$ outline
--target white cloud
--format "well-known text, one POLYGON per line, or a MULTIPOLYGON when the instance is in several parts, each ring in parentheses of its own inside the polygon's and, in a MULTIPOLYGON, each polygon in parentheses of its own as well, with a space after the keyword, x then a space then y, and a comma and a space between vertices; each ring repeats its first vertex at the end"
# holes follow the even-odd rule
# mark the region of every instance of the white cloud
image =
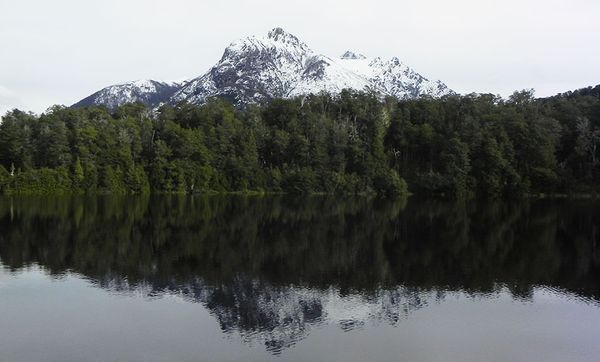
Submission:
POLYGON ((297 35, 318 52, 335 55, 351 48, 371 56, 399 57, 424 75, 442 80, 459 92, 491 92, 506 95, 517 89, 535 88, 540 96, 589 85, 600 83, 600 47, 596 46, 600 29, 600 2, 593 0, 507 0, 503 1, 469 0, 373 0, 369 1, 315 0, 292 1, 262 0, 199 1, 185 0, 106 0, 97 2, 74 0, 0 0, 0 83, 14 92, 28 109, 40 112, 53 103, 70 104, 108 84, 143 78, 178 79, 200 75, 219 59, 225 46, 237 38, 253 34, 261 34, 276 26, 280 26, 297 35))

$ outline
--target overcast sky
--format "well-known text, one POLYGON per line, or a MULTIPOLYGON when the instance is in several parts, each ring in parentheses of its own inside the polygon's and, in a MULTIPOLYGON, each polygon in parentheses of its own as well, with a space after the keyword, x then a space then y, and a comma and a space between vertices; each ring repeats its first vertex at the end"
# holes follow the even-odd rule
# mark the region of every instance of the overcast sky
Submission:
POLYGON ((600 0, 509 0, 497 1, 475 0, 360 0, 313 0, 293 1, 271 0, 223 0, 217 1, 165 0, 110 0, 94 1, 72 0, 0 0, 0 113, 15 107, 40 113, 55 103, 69 105, 107 85, 137 79, 178 80, 199 76, 219 60, 225 47, 234 40, 249 35, 261 35, 277 25, 298 36, 316 51, 330 56, 339 55, 349 48, 369 56, 398 57, 425 77, 443 80, 450 88, 461 93, 489 92, 506 96, 518 89, 534 88, 538 97, 600 83, 600 0))

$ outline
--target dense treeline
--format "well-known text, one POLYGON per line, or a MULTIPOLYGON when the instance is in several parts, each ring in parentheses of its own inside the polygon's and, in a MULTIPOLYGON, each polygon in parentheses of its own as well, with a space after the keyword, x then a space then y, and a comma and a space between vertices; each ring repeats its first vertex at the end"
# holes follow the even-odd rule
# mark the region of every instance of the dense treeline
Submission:
POLYGON ((597 193, 600 179, 600 85, 544 99, 535 99, 530 91, 516 92, 507 101, 492 95, 449 96, 442 99, 425 98, 403 101, 391 99, 382 100, 371 94, 345 91, 338 97, 322 95, 286 100, 276 100, 264 105, 238 110, 225 100, 216 99, 201 107, 183 103, 175 107, 165 106, 154 113, 140 104, 125 104, 112 114, 102 106, 78 109, 55 106, 39 116, 17 110, 7 113, 0 126, 0 189, 6 193, 75 193, 220 192, 255 191, 309 193, 376 193, 389 195, 406 193, 407 188, 416 193, 461 196, 475 195, 520 195, 528 193, 597 193))

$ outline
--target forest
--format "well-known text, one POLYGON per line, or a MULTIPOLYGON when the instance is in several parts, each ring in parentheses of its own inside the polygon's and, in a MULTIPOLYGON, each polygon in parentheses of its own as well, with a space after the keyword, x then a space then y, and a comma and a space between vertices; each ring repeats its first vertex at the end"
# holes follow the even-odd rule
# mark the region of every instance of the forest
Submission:
POLYGON ((600 85, 545 98, 536 98, 532 90, 516 92, 506 99, 490 94, 451 95, 438 99, 425 97, 413 100, 383 99, 372 93, 345 91, 336 96, 324 94, 273 100, 268 103, 238 109, 225 99, 213 99, 201 107, 183 103, 152 110, 138 103, 124 105, 113 111, 103 107, 72 108, 55 105, 39 116, 16 109, 5 114, 0 125, 0 192, 6 194, 280 193, 305 194, 374 194, 392 196, 410 193, 460 198, 477 196, 502 197, 533 195, 596 195, 600 189, 600 85))

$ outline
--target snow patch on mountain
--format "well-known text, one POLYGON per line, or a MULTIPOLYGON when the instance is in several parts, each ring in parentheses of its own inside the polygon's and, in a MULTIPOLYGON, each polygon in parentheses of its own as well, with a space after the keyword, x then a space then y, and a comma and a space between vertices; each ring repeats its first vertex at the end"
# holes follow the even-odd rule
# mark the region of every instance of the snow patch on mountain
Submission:
POLYGON ((370 84, 367 79, 341 66, 337 61, 325 56, 318 55, 310 58, 306 64, 301 77, 294 87, 287 93, 287 97, 291 97, 308 94, 324 92, 332 94, 338 94, 344 89, 368 90, 370 84))

